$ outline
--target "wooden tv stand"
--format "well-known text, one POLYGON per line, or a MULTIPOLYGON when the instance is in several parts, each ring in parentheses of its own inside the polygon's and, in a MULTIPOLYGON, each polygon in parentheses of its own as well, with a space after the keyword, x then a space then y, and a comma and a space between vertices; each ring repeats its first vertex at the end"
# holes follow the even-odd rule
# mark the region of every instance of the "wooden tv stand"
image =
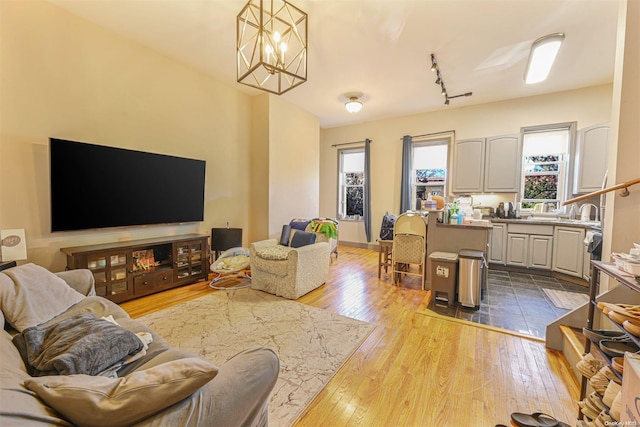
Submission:
POLYGON ((60 251, 67 255, 67 269, 88 269, 94 274, 96 294, 118 303, 179 286, 207 279, 209 266, 208 245, 208 235, 188 234, 189 235, 172 236, 84 246, 61 248, 60 251))

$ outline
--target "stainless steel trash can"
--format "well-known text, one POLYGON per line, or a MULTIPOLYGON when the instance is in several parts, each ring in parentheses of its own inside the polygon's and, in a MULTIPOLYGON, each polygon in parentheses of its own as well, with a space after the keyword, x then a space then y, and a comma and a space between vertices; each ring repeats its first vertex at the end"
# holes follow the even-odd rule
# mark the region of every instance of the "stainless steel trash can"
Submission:
POLYGON ((458 302, 463 306, 473 308, 479 308, 481 299, 481 295, 482 283, 484 275, 483 269, 485 264, 483 251, 467 250, 460 250, 458 258, 459 262, 458 285, 458 302))
POLYGON ((430 271, 432 295, 436 301, 446 301, 448 306, 454 306, 456 301, 455 294, 458 260, 458 254, 446 252, 432 252, 429 256, 431 266, 430 271))

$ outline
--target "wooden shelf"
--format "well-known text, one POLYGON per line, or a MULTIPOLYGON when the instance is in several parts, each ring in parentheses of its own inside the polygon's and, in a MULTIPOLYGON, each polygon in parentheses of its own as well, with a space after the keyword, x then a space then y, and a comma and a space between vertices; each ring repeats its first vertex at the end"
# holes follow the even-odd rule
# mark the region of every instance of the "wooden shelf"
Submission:
POLYGON ((96 293, 118 303, 175 287, 196 282, 207 278, 209 265, 208 260, 208 235, 188 234, 187 235, 173 236, 64 248, 59 249, 67 255, 67 269, 89 269, 96 279, 96 293), (146 269, 141 269, 134 261, 134 254, 149 251, 153 254, 155 264, 146 269))
MULTIPOLYGON (((613 278, 623 285, 628 287, 636 292, 640 292, 640 283, 633 277, 621 271, 613 264, 600 261, 591 261, 591 269, 590 290, 589 295, 590 301, 587 320, 587 327, 593 328, 594 324, 594 318, 597 306, 596 298, 598 294, 599 284, 599 275, 603 273, 613 278)), ((588 379, 584 375, 581 382, 580 401, 586 397, 587 385, 588 379)), ((602 351, 596 343, 594 343, 597 350, 603 357, 603 358, 611 368, 611 358, 602 351)), ((585 354, 591 352, 592 341, 587 339, 585 346, 585 354)), ((636 345, 640 345, 640 339, 637 337, 633 337, 629 334, 636 345)), ((613 368, 611 369, 620 380, 622 376, 613 368)), ((623 331, 627 332, 622 326, 617 323, 612 321, 616 325, 623 331)), ((578 418, 582 420, 582 414, 579 410, 578 418)))

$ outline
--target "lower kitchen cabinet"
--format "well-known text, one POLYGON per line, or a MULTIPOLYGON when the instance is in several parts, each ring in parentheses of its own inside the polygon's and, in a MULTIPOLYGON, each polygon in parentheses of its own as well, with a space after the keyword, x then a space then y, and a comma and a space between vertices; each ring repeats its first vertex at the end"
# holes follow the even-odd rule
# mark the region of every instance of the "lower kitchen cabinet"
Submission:
POLYGON ((544 269, 550 270, 552 257, 553 245, 553 236, 520 234, 509 233, 507 237, 507 264, 522 267, 544 269))
POLYGON ((516 266, 527 267, 527 260, 529 235, 521 234, 509 233, 507 237, 507 264, 516 266))
POLYGON ((552 267, 553 271, 559 272, 582 278, 584 273, 583 272, 584 244, 585 230, 580 228, 555 226, 553 241, 553 256, 552 267))
POLYGON ((550 270, 551 266, 553 247, 553 226, 547 225, 534 225, 533 224, 508 224, 507 243, 507 265, 550 270))
POLYGON ((507 232, 506 224, 502 224, 494 223, 493 226, 490 237, 489 256, 489 262, 492 263, 504 265, 506 264, 507 232))
POLYGON ((550 270, 552 266, 553 238, 554 237, 550 236, 531 235, 529 238, 529 248, 528 267, 544 269, 550 270))

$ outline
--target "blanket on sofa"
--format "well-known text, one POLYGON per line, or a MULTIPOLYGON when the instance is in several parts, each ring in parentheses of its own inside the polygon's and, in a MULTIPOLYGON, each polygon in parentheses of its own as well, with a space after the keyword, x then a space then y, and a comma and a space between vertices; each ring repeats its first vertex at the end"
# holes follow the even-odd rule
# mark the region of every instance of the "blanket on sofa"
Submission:
POLYGON ((326 235, 329 238, 337 239, 338 235, 337 222, 331 219, 313 219, 310 223, 311 232, 312 231, 326 235))
POLYGON ((45 328, 41 328, 37 326, 25 329, 22 333, 15 336, 13 340, 32 376, 84 374, 91 375, 97 375, 130 356, 144 349, 144 344, 138 336, 130 331, 106 320, 100 319, 89 313, 82 313, 45 328))

